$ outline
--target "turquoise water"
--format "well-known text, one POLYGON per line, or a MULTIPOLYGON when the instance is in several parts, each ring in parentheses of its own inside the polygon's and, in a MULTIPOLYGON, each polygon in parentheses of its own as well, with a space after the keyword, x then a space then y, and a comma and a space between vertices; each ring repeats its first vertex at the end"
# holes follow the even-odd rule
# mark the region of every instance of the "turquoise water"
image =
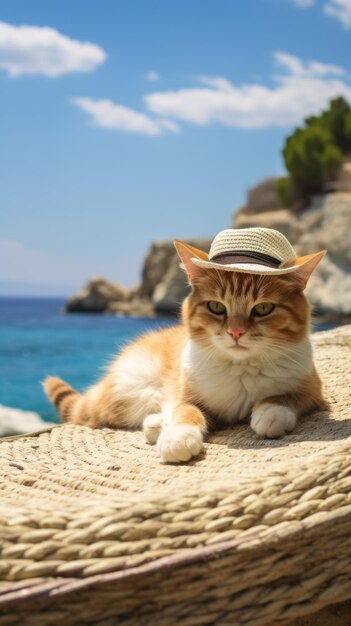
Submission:
POLYGON ((65 315, 61 312, 65 301, 57 299, 25 298, 0 298, 0 404, 37 412, 46 420, 56 421, 55 411, 42 392, 41 381, 48 375, 58 375, 80 390, 94 382, 101 375, 111 359, 121 347, 137 336, 151 329, 174 324, 174 320, 155 320, 117 317, 89 314, 77 314, 65 315))
POLYGON ((55 412, 42 391, 41 382, 47 375, 58 375, 69 382, 80 391, 98 379, 111 359, 121 347, 137 336, 151 329, 174 324, 175 320, 155 320, 117 317, 89 314, 62 315, 64 300, 54 299, 26 298, 0 298, 0 404, 38 412, 44 419, 56 421, 55 412))

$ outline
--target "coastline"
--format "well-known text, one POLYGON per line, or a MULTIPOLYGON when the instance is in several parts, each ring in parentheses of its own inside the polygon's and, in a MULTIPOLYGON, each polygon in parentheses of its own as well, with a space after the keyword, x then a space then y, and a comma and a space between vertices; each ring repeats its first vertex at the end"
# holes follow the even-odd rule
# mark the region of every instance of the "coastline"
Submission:
MULTIPOLYGON (((321 250, 328 250, 326 255, 311 277, 306 292, 314 311, 314 317, 321 323, 345 324, 351 322, 351 240, 346 234, 351 232, 351 191, 340 191, 312 197, 306 207, 298 212, 287 207, 282 207, 276 200, 276 179, 267 179, 248 192, 248 203, 234 214, 232 228, 264 227, 280 231, 286 236, 299 257, 321 250)), ((90 312, 141 317, 178 316, 180 304, 189 291, 184 271, 180 267, 179 259, 172 241, 151 243, 143 263, 140 284, 131 290, 100 277, 94 277, 74 296, 68 299, 65 308, 66 313, 81 312, 90 312)), ((208 253, 212 238, 191 239, 185 243, 208 253)))

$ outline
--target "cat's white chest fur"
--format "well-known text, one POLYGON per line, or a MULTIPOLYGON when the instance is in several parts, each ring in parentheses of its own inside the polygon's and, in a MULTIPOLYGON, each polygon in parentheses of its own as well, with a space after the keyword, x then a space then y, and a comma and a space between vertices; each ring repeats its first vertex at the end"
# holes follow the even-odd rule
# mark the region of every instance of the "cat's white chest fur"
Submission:
POLYGON ((245 419, 250 415, 253 405, 258 401, 274 395, 280 395, 294 391, 298 388, 300 381, 310 372, 312 365, 312 351, 308 337, 299 344, 294 346, 293 358, 288 352, 273 361, 269 361, 256 357, 246 358, 241 361, 225 358, 218 351, 198 345, 195 341, 189 340, 184 348, 182 356, 182 367, 185 378, 193 395, 206 411, 230 423, 245 419))

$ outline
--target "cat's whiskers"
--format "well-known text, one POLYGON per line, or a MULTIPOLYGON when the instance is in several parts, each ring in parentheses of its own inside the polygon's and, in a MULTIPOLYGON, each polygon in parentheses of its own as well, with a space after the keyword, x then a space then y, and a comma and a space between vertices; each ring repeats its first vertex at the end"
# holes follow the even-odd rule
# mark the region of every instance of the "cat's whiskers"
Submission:
MULTIPOLYGON (((269 352, 273 352, 278 355, 277 360, 282 358, 286 361, 288 361, 296 366, 296 369, 301 369, 301 371, 305 371, 306 367, 304 360, 301 360, 301 349, 297 349, 292 347, 287 350, 285 346, 279 343, 275 344, 271 343, 267 347, 267 351, 269 347, 269 352), (298 359, 293 357, 293 355, 299 357, 298 359)), ((269 358, 267 353, 267 360, 269 358)))

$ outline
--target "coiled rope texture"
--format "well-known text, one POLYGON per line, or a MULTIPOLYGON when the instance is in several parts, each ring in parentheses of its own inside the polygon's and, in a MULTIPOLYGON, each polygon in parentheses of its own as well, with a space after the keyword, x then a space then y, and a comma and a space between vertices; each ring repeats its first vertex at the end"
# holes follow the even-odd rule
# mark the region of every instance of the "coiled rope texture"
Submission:
POLYGON ((202 458, 180 466, 161 465, 154 448, 145 443, 142 433, 92 429, 68 425, 56 427, 47 432, 0 442, 1 475, 0 486, 0 625, 99 624, 187 626, 225 624, 273 626, 351 597, 351 460, 350 369, 351 326, 315 335, 317 365, 323 379, 330 409, 302 419, 295 432, 279 441, 259 441, 245 424, 210 436, 202 458))

